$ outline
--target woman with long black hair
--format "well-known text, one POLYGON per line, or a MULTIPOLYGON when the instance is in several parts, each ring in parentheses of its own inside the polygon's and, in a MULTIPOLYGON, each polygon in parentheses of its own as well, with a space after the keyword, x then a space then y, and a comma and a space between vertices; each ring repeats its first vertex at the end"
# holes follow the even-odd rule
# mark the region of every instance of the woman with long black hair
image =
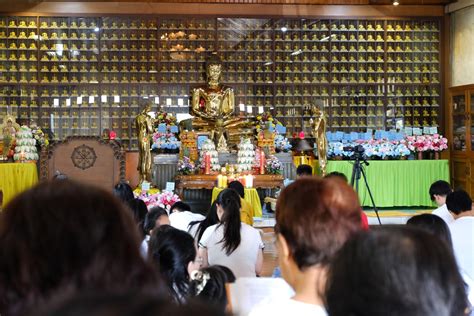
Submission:
POLYGON ((200 260, 197 256, 197 251, 194 240, 190 234, 172 227, 168 225, 164 225, 153 230, 148 249, 148 256, 156 266, 161 276, 165 282, 176 303, 185 303, 188 294, 190 278, 191 273, 195 270, 199 270, 201 265, 200 260))
POLYGON ((206 216, 203 220, 195 221, 191 222, 188 227, 188 232, 195 238, 196 242, 199 242, 204 232, 207 228, 211 226, 219 223, 219 219, 217 215, 217 203, 218 202, 214 201, 211 206, 206 216))
POLYGON ((240 209, 241 207, 239 195, 232 189, 224 189, 218 196, 216 200, 216 207, 217 213, 220 223, 207 228, 199 242, 200 252, 200 256, 203 260, 203 265, 222 265, 230 268, 236 277, 254 277, 260 274, 263 266, 263 243, 259 232, 254 228, 240 221, 240 209))

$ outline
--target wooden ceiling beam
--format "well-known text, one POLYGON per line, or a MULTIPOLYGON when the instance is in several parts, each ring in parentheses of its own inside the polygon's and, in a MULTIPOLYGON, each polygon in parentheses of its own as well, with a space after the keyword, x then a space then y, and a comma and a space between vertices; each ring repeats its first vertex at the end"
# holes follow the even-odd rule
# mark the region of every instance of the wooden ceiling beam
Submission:
MULTIPOLYGON (((286 4, 276 3, 267 4, 213 3, 141 2, 78 2, 56 2, 48 1, 26 5, 20 2, 6 4, 0 1, 0 12, 6 14, 49 15, 138 15, 148 14, 169 15, 180 15, 238 17, 259 17, 263 16, 274 17, 368 17, 380 18, 393 17, 444 16, 444 7, 440 5, 401 5, 396 7, 392 5, 329 5, 295 4, 286 1, 308 1, 306 0, 273 0, 277 1, 285 1, 286 4)), ((271 0, 255 0, 259 1, 273 1, 271 0)), ((313 2, 322 0, 309 0, 313 2)), ((347 1, 345 0, 331 0, 335 1, 347 1)), ((231 1, 241 1, 239 0, 227 0, 231 1)), ((367 1, 365 0, 353 0, 357 1, 367 1)))

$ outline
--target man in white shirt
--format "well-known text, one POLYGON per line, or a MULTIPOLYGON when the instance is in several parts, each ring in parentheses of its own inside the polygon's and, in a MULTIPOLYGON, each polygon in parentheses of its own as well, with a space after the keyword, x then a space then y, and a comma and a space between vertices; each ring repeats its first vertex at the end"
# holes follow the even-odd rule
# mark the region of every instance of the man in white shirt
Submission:
POLYGON ((191 207, 187 204, 180 201, 173 204, 170 210, 169 221, 170 219, 170 225, 173 227, 186 232, 189 232, 189 223, 196 221, 201 221, 205 219, 203 215, 191 212, 191 207))
POLYGON ((474 279, 474 212, 472 209, 472 201, 467 192, 463 190, 456 190, 449 194, 446 199, 447 208, 452 213, 454 220, 449 226, 451 233, 453 248, 459 267, 462 273, 467 275, 470 279, 474 279))
POLYGON ((452 192, 450 185, 448 182, 442 180, 438 180, 431 185, 429 191, 430 196, 431 200, 437 204, 438 208, 431 213, 442 218, 448 225, 455 220, 446 206, 446 198, 448 194, 452 192))

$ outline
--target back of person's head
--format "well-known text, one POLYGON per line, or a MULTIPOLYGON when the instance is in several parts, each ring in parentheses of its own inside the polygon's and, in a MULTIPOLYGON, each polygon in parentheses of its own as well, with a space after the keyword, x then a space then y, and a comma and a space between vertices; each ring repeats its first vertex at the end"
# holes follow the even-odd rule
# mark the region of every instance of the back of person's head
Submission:
POLYGON ((216 200, 217 202, 217 213, 220 214, 220 221, 224 228, 224 236, 222 242, 222 247, 228 256, 240 245, 241 239, 240 231, 241 229, 240 210, 241 206, 240 197, 236 191, 232 189, 226 189, 220 192, 216 200))
POLYGON ((438 238, 432 234, 419 229, 414 229, 406 226, 377 228, 369 232, 359 234, 347 242, 336 256, 331 264, 326 285, 326 304, 329 315, 334 316, 359 315, 389 315, 422 316, 430 315, 445 316, 455 316, 464 315, 467 305, 467 301, 463 281, 452 253, 444 243, 440 243, 438 238))
POLYGON ((83 289, 108 289, 121 290, 138 289, 148 286, 154 286, 157 279, 152 269, 144 262, 139 253, 140 236, 131 215, 124 205, 105 190, 66 180, 54 181, 44 182, 18 196, 9 203, 0 215, 0 314, 5 315, 13 315, 20 312, 23 308, 32 307, 60 292, 74 292, 83 289))
POLYGON ((359 204, 358 197, 354 190, 346 183, 339 179, 302 178, 295 181, 283 190, 278 199, 276 209, 276 232, 282 236, 288 245, 291 257, 295 262, 300 270, 319 264, 324 265, 328 264, 331 258, 350 236, 361 229, 361 223, 360 216, 361 208, 359 204))
POLYGON ((143 200, 136 198, 135 200, 135 198, 129 201, 128 200, 128 205, 131 211, 136 224, 138 225, 140 231, 143 231, 143 223, 148 212, 147 206, 143 200))
POLYGON ((177 302, 182 302, 187 295, 190 279, 190 272, 194 270, 197 252, 194 240, 188 233, 174 228, 168 225, 164 225, 153 230, 148 249, 149 257, 157 266, 162 277, 165 281, 170 291, 177 302))
POLYGON ((451 187, 449 183, 443 180, 439 180, 430 185, 429 194, 432 201, 435 201, 435 195, 446 197, 452 191, 451 187))
POLYGON ((219 223, 219 219, 217 213, 217 203, 218 202, 214 201, 211 206, 206 215, 205 219, 201 221, 194 221, 189 224, 190 227, 193 227, 194 225, 198 225, 195 236, 193 236, 196 240, 196 242, 200 240, 204 232, 207 228, 211 226, 219 223))
POLYGON ((472 209, 472 200, 467 192, 461 189, 460 190, 456 190, 448 194, 446 198, 446 205, 449 211, 457 215, 464 212, 469 211, 472 209))
POLYGON ((127 203, 129 201, 133 199, 134 199, 133 191, 129 184, 128 184, 124 182, 121 182, 116 185, 115 186, 113 190, 113 194, 122 201, 127 203))
POLYGON ((298 166, 296 170, 296 173, 298 177, 308 176, 312 176, 313 172, 313 170, 311 166, 310 165, 302 164, 298 166))
POLYGON ((159 297, 154 296, 148 293, 138 293, 132 292, 123 294, 111 292, 99 292, 97 293, 93 292, 91 293, 85 293, 61 300, 44 308, 44 311, 36 312, 31 315, 40 316, 167 316, 171 315, 176 316, 185 316, 189 315, 198 316, 223 316, 224 313, 207 305, 197 302, 192 302, 183 306, 179 306, 169 301, 159 297))
POLYGON ((415 227, 424 230, 433 234, 442 240, 447 244, 449 248, 452 248, 452 243, 451 234, 448 226, 444 220, 440 217, 436 215, 432 214, 422 214, 411 217, 406 224, 409 226, 415 227))
POLYGON ((229 268, 222 266, 214 265, 194 272, 191 276, 190 294, 204 303, 207 303, 217 307, 222 311, 225 311, 227 304, 226 283, 233 283, 236 279, 234 274, 229 268))
POLYGON ((170 214, 172 214, 174 212, 182 212, 186 211, 191 212, 191 207, 186 203, 181 201, 177 201, 171 206, 170 210, 170 214))
POLYGON ((160 207, 156 206, 156 207, 151 208, 145 216, 145 218, 143 224, 143 229, 146 235, 151 233, 149 232, 153 230, 153 229, 162 225, 169 225, 169 221, 168 214, 166 210, 160 207))
POLYGON ((344 181, 344 182, 348 182, 348 179, 346 175, 342 173, 337 171, 333 171, 325 176, 324 178, 338 178, 344 181))
POLYGON ((228 188, 235 190, 241 198, 244 198, 245 194, 245 190, 243 184, 239 181, 233 181, 228 184, 228 188))

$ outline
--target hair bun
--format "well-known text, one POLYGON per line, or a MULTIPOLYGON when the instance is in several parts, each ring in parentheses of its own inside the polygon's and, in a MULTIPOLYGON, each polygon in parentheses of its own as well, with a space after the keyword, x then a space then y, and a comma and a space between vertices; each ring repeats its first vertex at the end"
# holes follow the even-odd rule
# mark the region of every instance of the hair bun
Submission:
POLYGON ((190 275, 190 279, 196 283, 196 291, 195 295, 197 296, 198 295, 202 292, 210 278, 210 274, 206 272, 200 271, 202 270, 193 270, 190 275))

